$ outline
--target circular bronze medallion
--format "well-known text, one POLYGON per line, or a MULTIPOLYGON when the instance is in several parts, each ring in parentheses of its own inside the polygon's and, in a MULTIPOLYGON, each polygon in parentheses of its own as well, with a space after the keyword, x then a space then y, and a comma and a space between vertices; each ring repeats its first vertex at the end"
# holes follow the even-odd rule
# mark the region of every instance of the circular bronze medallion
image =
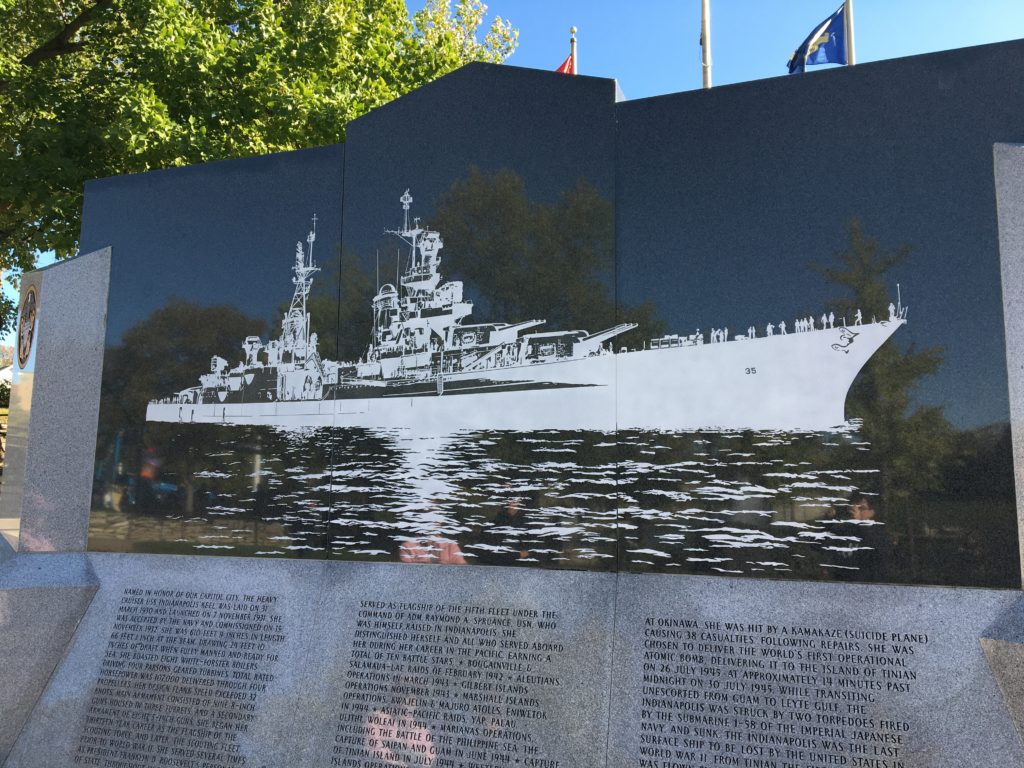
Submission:
POLYGON ((18 360, 20 369, 24 369, 28 362, 34 339, 38 302, 36 286, 29 286, 20 310, 18 334, 18 360))

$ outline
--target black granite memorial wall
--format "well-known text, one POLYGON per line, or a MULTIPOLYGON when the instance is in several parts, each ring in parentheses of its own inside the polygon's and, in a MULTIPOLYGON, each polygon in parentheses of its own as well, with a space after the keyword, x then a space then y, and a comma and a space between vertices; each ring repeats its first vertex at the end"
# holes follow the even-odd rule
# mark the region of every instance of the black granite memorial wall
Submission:
POLYGON ((353 123, 342 145, 93 182, 85 199, 83 257, 28 276, 41 316, 34 377, 15 384, 14 475, 0 499, 22 515, 22 551, 0 564, 0 641, 11 661, 0 670, 0 762, 7 768, 226 768, 280 765, 453 768, 717 768, 940 768, 1021 765, 1024 653, 1014 476, 1024 454, 1010 442, 1023 412, 1020 379, 1024 151, 1024 99, 1014 87, 1024 41, 695 93, 617 103, 614 82, 474 64, 353 123), (96 448, 65 437, 92 431, 100 399, 96 448), (105 329, 102 382, 97 347, 105 329))
POLYGON ((88 188, 82 247, 115 246, 90 546, 102 550, 317 557, 1001 586, 1020 582, 990 152, 992 142, 1024 135, 1012 65, 1019 45, 1010 43, 816 75, 617 103, 613 82, 475 64, 354 122, 344 146, 94 182, 88 188), (317 216, 304 345, 314 332, 317 365, 285 375, 286 336, 295 241, 305 249, 313 215, 317 216), (410 254, 409 239, 438 233, 438 262, 410 254))
MULTIPOLYGON (((623 562, 631 570, 675 572, 679 570, 824 579, 1014 586, 1019 585, 1014 486, 991 145, 1024 136, 1020 95, 1014 84, 1021 49, 1015 44, 970 49, 846 69, 804 79, 784 78, 620 104, 617 109, 617 287, 620 301, 651 301, 655 316, 673 329, 727 330, 730 340, 755 331, 758 345, 771 329, 855 325, 889 317, 889 303, 907 308, 906 321, 865 364, 845 396, 846 429, 812 433, 734 432, 668 439, 651 472, 633 475, 626 485, 639 493, 622 518, 638 526, 634 545, 653 554, 623 562), (664 467, 680 460, 707 462, 706 472, 687 478, 664 467), (660 493, 672 482, 679 499, 660 493)), ((827 367, 797 369, 810 386, 797 395, 810 402, 832 375, 827 367)))

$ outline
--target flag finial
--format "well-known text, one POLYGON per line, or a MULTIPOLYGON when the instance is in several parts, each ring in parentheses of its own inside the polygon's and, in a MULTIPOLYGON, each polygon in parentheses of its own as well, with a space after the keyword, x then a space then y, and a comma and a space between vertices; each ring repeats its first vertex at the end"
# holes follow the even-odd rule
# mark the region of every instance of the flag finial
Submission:
POLYGON ((570 29, 571 38, 570 41, 571 75, 576 75, 578 72, 578 58, 576 34, 577 29, 574 25, 570 29))
POLYGON ((557 73, 575 75, 578 71, 577 39, 576 38, 577 28, 574 26, 570 26, 570 53, 568 57, 556 70, 557 73))

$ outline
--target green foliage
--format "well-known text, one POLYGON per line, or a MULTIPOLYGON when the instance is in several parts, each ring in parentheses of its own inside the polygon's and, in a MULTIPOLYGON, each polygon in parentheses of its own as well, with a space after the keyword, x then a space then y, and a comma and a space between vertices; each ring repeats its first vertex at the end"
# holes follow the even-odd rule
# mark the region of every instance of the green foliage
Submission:
MULTIPOLYGON (((54 250, 59 258, 74 254, 77 246, 84 180, 108 176, 343 141, 346 122, 470 61, 502 62, 515 48, 517 32, 498 17, 478 40, 486 8, 479 0, 433 0, 410 19, 403 0, 248 0, 27 0, 0 0, 0 244, 0 267, 7 272, 32 268, 37 251, 54 250)), ((2 308, 4 328, 13 320, 9 308, 2 308)))

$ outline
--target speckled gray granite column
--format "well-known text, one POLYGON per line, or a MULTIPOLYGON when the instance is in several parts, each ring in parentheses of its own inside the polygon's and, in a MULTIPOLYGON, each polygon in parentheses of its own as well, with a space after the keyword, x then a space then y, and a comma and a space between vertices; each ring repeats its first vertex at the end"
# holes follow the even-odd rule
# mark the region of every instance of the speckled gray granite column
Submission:
POLYGON ((0 541, 0 648, 3 654, 0 678, 0 765, 4 761, 61 659, 98 586, 85 556, 104 341, 110 250, 106 249, 24 275, 21 296, 33 286, 38 296, 38 312, 31 354, 23 368, 16 362, 12 388, 5 470, 0 495, 0 517, 21 519, 18 555, 5 541, 0 541))
MULTIPOLYGON (((0 487, 0 518, 21 519, 22 512, 29 442, 29 422, 32 398, 37 344, 33 344, 32 353, 27 361, 16 360, 13 368, 8 425, 8 431, 4 461, 4 470, 0 487)), ((28 290, 33 289, 41 296, 44 270, 26 273, 21 280, 21 295, 19 301, 19 314, 28 290)), ((37 320, 37 334, 39 325, 37 320)))
MULTIPOLYGON (((1006 342, 1008 379, 1017 500, 1019 541, 1021 546, 1021 563, 1024 570, 1024 144, 995 144, 994 149, 994 165, 1006 342)), ((1024 600, 1020 600, 1004 612, 984 634, 980 642, 991 670, 997 681, 1019 736, 1024 740, 1024 600)))
POLYGON ((85 554, 21 554, 0 565, 0 645, 3 660, 0 670, 0 766, 4 763, 23 726, 61 659, 97 588, 95 579, 85 554))
POLYGON ((38 316, 33 356, 26 368, 16 372, 12 390, 7 460, 0 497, 0 517, 21 517, 19 552, 82 552, 86 549, 103 356, 111 249, 104 249, 25 275, 22 291, 34 284, 38 291, 38 316))
MULTIPOLYGON (((1024 145, 1010 144, 996 144, 994 148, 994 163, 1006 344, 1010 410, 1017 495, 1018 531, 1024 531, 1024 145)), ((1022 551, 1021 564, 1024 569, 1024 535, 1019 535, 1022 551)))

